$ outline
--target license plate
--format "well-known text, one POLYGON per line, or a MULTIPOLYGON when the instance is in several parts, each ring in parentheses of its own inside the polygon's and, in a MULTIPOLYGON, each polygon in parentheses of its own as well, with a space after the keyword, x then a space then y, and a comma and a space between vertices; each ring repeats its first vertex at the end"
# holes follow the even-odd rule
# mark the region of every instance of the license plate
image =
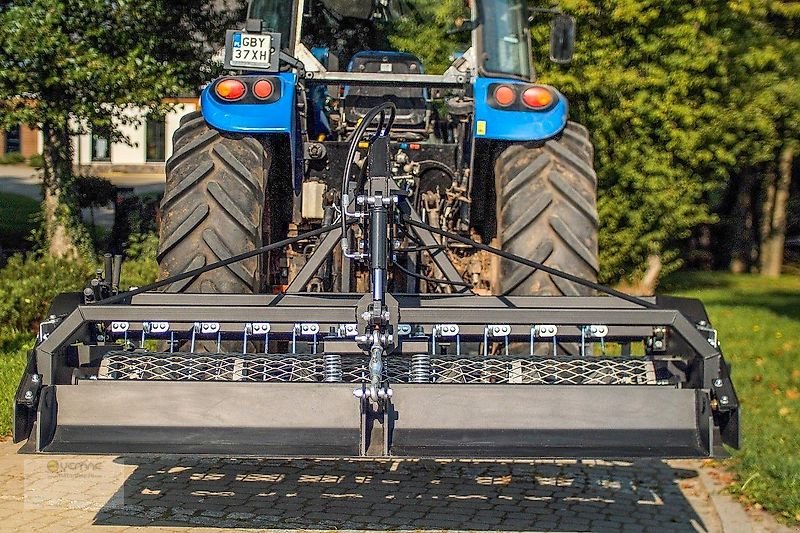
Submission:
POLYGON ((273 68, 272 61, 274 53, 272 36, 269 34, 250 34, 242 32, 235 32, 232 37, 231 48, 230 65, 234 67, 239 67, 265 69, 273 68))

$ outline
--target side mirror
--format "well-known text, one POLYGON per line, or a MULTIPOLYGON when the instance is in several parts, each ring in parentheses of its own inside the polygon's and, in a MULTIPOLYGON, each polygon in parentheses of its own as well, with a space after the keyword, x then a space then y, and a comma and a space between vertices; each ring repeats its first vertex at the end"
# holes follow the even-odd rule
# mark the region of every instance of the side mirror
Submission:
POLYGON ((472 19, 462 16, 458 16, 453 22, 453 27, 445 32, 448 35, 452 35, 462 33, 470 32, 474 30, 478 25, 472 19))
POLYGON ((576 23, 574 17, 561 13, 557 13, 553 18, 551 25, 550 48, 550 60, 556 63, 563 64, 569 63, 572 60, 574 53, 576 33, 576 23))

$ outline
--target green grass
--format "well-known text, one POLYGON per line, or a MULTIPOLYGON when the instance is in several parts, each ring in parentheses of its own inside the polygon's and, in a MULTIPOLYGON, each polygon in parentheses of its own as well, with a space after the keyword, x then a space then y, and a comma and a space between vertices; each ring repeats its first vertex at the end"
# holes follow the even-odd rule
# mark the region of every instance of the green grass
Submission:
POLYGON ((28 238, 35 227, 35 221, 40 211, 40 204, 35 200, 24 196, 7 193, 0 193, 0 246, 5 250, 20 250, 29 248, 28 238))
POLYGON ((33 336, 30 334, 4 331, 0 333, 0 437, 7 435, 11 432, 13 398, 26 364, 28 350, 33 346, 33 336))
POLYGON ((738 276, 716 273, 683 273, 671 277, 665 284, 664 289, 675 294, 701 298, 706 305, 713 325, 718 329, 722 348, 727 360, 732 363, 732 375, 741 404, 743 446, 726 463, 739 477, 731 490, 747 501, 759 504, 791 523, 800 522, 800 276, 785 276, 779 279, 768 279, 755 276, 738 276))

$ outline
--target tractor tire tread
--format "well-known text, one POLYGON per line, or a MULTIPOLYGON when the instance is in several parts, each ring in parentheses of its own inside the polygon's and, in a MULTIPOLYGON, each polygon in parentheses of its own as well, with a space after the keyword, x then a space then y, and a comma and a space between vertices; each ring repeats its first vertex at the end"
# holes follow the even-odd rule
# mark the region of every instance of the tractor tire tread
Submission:
MULTIPOLYGON (((230 134, 219 131, 208 125, 199 111, 184 116, 173 138, 174 153, 166 165, 167 181, 165 194, 161 204, 162 220, 158 258, 161 279, 182 273, 256 249, 262 245, 262 220, 269 168, 272 160, 271 146, 259 138, 250 135, 230 134)), ((259 292, 261 285, 261 264, 258 256, 170 284, 166 291, 201 293, 213 292, 246 294, 259 292)))
MULTIPOLYGON (((498 155, 495 165, 495 182, 497 202, 497 244, 504 250, 593 282, 597 280, 599 267, 598 254, 598 232, 599 222, 596 204, 596 176, 592 164, 592 150, 588 130, 579 124, 569 123, 560 139, 550 141, 540 146, 516 144, 507 147, 498 155)), ((594 292, 589 288, 554 275, 502 259, 497 262, 492 292, 503 295, 590 295, 594 292)))

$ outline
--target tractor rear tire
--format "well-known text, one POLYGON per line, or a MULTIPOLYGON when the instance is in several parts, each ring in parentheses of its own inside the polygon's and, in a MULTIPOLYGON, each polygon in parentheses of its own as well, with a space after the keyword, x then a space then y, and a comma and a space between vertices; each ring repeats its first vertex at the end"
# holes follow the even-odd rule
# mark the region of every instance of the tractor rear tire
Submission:
MULTIPOLYGON (((199 111, 184 116, 174 136, 174 153, 166 164, 166 189, 161 205, 161 225, 158 258, 161 280, 262 247, 262 220, 268 175, 273 153, 269 144, 253 136, 224 133, 209 126, 199 111)), ((262 283, 261 264, 258 256, 170 284, 167 292, 190 293, 231 293, 235 294, 258 293, 262 283)))
MULTIPOLYGON (((597 178, 593 168, 593 150, 586 127, 569 122, 561 138, 547 142, 543 146, 511 145, 496 158, 495 170, 497 207, 497 235, 499 247, 503 250, 566 272, 596 283, 599 268, 598 255, 598 232, 599 224, 596 203, 597 178)), ((493 292, 500 295, 584 296, 593 294, 592 289, 545 272, 502 259, 495 269, 493 292)))

